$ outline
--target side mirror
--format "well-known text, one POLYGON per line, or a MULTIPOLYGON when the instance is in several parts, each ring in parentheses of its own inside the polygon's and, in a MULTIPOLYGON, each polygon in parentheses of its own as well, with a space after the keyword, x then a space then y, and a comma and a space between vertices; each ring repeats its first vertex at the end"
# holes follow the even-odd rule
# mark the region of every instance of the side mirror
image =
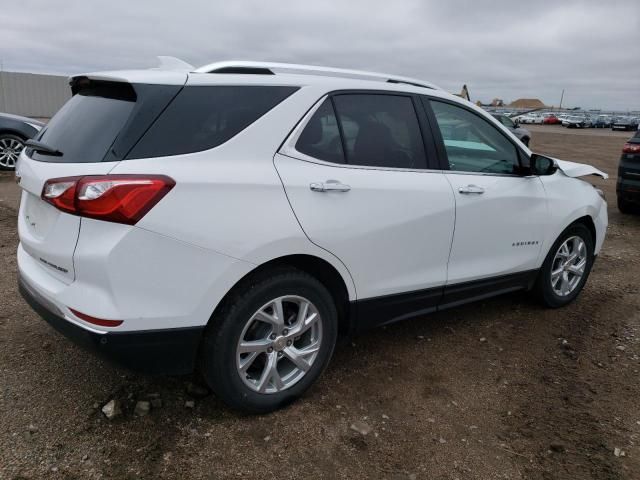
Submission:
POLYGON ((556 162, 552 159, 548 157, 533 153, 530 158, 530 170, 532 175, 551 175, 556 172, 557 168, 556 162))
POLYGON ((512 119, 513 122, 515 127, 519 127, 520 123, 519 119, 517 118, 512 119))

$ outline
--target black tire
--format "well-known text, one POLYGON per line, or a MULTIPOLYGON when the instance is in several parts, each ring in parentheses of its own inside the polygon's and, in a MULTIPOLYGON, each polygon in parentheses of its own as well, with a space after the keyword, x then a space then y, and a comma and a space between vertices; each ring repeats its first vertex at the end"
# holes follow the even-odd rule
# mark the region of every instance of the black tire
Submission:
MULTIPOLYGON (((2 143, 7 141, 14 142, 19 142, 22 147, 20 150, 24 147, 24 143, 26 140, 22 137, 14 134, 4 133, 0 133, 0 150, 4 150, 2 143)), ((15 170, 15 163, 13 166, 3 165, 0 162, 0 170, 7 171, 11 171, 15 170)))
POLYGON ((204 335, 200 358, 201 369, 206 382, 217 396, 230 407, 247 413, 258 414, 271 412, 292 402, 309 389, 322 373, 328 364, 333 353, 338 333, 338 315, 333 297, 324 285, 314 277, 302 271, 292 268, 279 267, 275 270, 261 272, 249 278, 233 291, 210 321, 204 335), (236 361, 236 347, 245 326, 252 316, 264 305, 274 299, 286 295, 297 295, 310 300, 315 306, 320 315, 322 323, 322 340, 318 354, 310 368, 298 382, 284 390, 272 393, 260 393, 247 386, 237 370, 236 361))
POLYGON ((563 231, 551 248, 546 258, 538 275, 534 289, 541 302, 548 307, 553 308, 563 307, 576 299, 583 288, 587 280, 593 265, 594 257, 594 240, 590 231, 583 223, 575 223, 563 231), (555 256, 562 244, 568 239, 574 236, 578 236, 585 242, 587 254, 586 264, 584 273, 579 282, 571 293, 565 296, 558 295, 554 290, 551 283, 551 271, 555 256))
POLYGON ((619 211, 623 214, 629 214, 633 213, 633 205, 630 203, 618 197, 617 200, 617 206, 619 211))
POLYGON ((528 147, 529 145, 530 140, 529 137, 523 137, 521 140, 524 145, 528 147))

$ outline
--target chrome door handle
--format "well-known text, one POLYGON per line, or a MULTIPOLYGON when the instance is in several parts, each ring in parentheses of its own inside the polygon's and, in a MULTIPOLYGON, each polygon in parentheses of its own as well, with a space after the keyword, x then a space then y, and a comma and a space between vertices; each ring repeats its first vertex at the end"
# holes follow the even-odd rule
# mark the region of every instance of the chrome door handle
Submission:
POLYGON ((470 184, 470 185, 459 187, 458 191, 462 194, 482 194, 486 191, 485 190, 484 188, 476 185, 470 184))
POLYGON ((310 184, 310 189, 315 192, 346 192, 350 191, 351 187, 349 185, 343 184, 335 180, 328 180, 325 182, 315 182, 310 184))

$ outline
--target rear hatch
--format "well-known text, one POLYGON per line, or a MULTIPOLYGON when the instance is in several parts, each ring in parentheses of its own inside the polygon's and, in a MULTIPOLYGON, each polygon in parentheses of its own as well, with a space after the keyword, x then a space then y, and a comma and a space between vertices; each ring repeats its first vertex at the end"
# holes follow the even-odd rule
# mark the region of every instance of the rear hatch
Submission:
MULTIPOLYGON (((53 276, 68 284, 75 279, 73 256, 80 230, 81 218, 61 211, 41 199, 44 184, 47 180, 64 177, 107 174, 129 151, 180 89, 186 80, 186 74, 176 73, 172 85, 128 83, 122 79, 94 78, 87 76, 73 77, 71 84, 73 96, 56 114, 35 139, 60 154, 53 155, 33 148, 26 148, 22 153, 16 169, 16 176, 23 191, 21 199, 18 226, 22 248, 53 276)), ((167 80, 164 73, 161 80, 167 80)))

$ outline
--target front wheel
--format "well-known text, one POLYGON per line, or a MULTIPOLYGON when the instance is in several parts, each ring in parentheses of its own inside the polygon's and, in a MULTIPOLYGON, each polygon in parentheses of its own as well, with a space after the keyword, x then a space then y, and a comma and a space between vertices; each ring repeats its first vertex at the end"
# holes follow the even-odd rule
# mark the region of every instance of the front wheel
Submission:
POLYGON ((594 256, 594 240, 589 229, 584 225, 579 223, 570 226, 560 235, 550 250, 539 273, 536 285, 538 296, 545 305, 552 308, 562 307, 572 302, 579 294, 586 282, 593 264, 594 256))
POLYGON ((214 315, 205 334, 201 356, 201 364, 205 379, 216 395, 233 408, 250 413, 265 413, 278 409, 299 397, 317 380, 329 362, 335 346, 338 331, 337 310, 332 296, 323 284, 305 272, 289 268, 260 274, 249 279, 226 300, 220 311, 214 315))

